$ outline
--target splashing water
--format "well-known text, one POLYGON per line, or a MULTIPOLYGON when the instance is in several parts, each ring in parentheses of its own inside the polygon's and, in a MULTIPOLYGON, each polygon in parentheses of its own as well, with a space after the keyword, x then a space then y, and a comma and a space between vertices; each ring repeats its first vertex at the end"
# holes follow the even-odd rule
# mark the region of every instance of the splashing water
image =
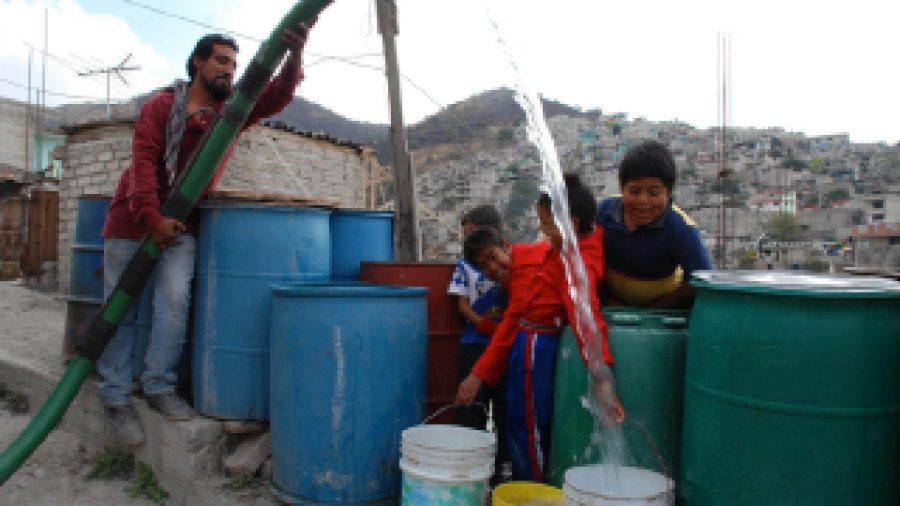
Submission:
POLYGON ((556 148, 544 117, 541 99, 538 94, 525 85, 516 61, 489 9, 487 14, 499 44, 506 56, 515 78, 514 89, 516 102, 522 107, 526 116, 526 130, 528 139, 538 150, 542 166, 542 185, 550 197, 552 215, 562 237, 561 257, 563 261, 570 296, 574 303, 575 321, 570 323, 578 335, 582 336, 589 374, 589 398, 586 407, 594 419, 594 442, 599 438, 603 461, 616 467, 623 464, 624 441, 620 425, 616 422, 614 412, 614 383, 611 371, 602 358, 602 335, 594 319, 590 304, 591 300, 587 276, 577 243, 577 238, 572 225, 565 186, 556 148))

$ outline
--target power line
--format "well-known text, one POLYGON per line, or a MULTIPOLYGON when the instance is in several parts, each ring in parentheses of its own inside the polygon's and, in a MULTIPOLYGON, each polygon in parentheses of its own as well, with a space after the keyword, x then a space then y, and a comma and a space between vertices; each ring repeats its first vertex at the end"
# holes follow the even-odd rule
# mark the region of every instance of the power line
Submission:
MULTIPOLYGON (((259 43, 263 43, 265 39, 226 28, 216 26, 193 18, 168 11, 133 0, 122 0, 124 3, 150 11, 160 15, 192 24, 217 32, 248 40, 259 43)), ((338 56, 321 54, 309 51, 304 51, 310 56, 337 60, 340 61, 348 61, 358 57, 368 57, 371 53, 347 56, 338 56)))
POLYGON ((161 15, 193 24, 218 32, 223 33, 257 42, 262 44, 262 39, 235 31, 222 28, 184 16, 170 12, 132 0, 122 0, 123 2, 161 15))
MULTIPOLYGON (((61 97, 82 100, 90 100, 103 101, 106 99, 102 97, 85 96, 75 95, 59 92, 48 90, 46 90, 46 94, 61 97)), ((0 81, 7 84, 20 89, 28 90, 28 86, 5 78, 0 77, 0 81)), ((128 99, 113 99, 117 101, 124 101, 128 99)), ((32 87, 32 89, 38 89, 38 87, 32 87)))
MULTIPOLYGON (((122 0, 124 3, 153 12, 157 14, 218 32, 260 43, 264 42, 261 38, 206 23, 193 18, 168 11, 134 0, 122 0)), ((344 56, 327 55, 306 51, 308 55, 319 59, 303 66, 307 68, 330 61, 335 61, 357 67, 380 72, 385 72, 385 67, 360 63, 354 60, 358 58, 370 57, 372 53, 344 56)), ((447 107, 436 99, 408 76, 401 72, 400 77, 435 105, 441 110, 447 107)), ((454 122, 474 135, 474 131, 451 116, 454 122)), ((372 9, 371 5, 368 13, 370 27, 372 23, 372 9)))

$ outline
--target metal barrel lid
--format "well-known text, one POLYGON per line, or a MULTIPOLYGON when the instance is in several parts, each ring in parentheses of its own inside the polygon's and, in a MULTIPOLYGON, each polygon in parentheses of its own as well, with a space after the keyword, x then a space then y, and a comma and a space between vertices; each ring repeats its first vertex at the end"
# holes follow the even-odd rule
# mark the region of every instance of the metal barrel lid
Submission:
POLYGON ((719 271, 695 271, 692 276, 691 284, 696 287, 705 289, 758 292, 777 294, 836 297, 900 297, 900 282, 886 278, 868 277, 834 274, 821 274, 791 271, 724 270, 719 271))
POLYGON ((644 326, 649 327, 663 327, 673 329, 687 328, 690 311, 686 310, 665 310, 636 307, 604 307, 601 311, 608 324, 613 326, 634 327, 644 326))

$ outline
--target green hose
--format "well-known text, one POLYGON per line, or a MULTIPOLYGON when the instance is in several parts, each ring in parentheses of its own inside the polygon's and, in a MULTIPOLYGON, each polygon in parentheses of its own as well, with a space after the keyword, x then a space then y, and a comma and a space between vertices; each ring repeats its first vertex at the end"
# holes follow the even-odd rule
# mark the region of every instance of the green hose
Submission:
MULTIPOLYGON (((138 299, 143 288, 162 254, 161 250, 148 234, 143 240, 118 281, 111 295, 93 319, 82 337, 78 350, 79 356, 72 360, 51 395, 25 429, 0 456, 0 485, 4 484, 55 427, 74 398, 134 301, 138 299)), ((162 208, 162 215, 184 221, 212 178, 228 147, 242 128, 260 95, 287 50, 281 38, 284 28, 296 27, 300 21, 310 24, 332 0, 300 0, 282 20, 260 47, 236 86, 234 94, 223 107, 218 117, 199 144, 162 208)))

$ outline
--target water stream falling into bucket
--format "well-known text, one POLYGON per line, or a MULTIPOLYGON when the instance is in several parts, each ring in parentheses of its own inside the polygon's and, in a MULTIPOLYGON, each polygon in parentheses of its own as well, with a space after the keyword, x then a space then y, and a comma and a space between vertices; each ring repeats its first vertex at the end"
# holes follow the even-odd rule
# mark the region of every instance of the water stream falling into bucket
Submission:
POLYGON ((514 87, 515 99, 526 114, 526 130, 529 141, 538 149, 542 167, 542 190, 548 193, 551 199, 551 211, 562 238, 561 258, 564 264, 567 282, 575 311, 575 321, 570 323, 575 331, 583 337, 590 374, 602 380, 602 388, 599 396, 591 384, 586 405, 594 420, 594 441, 599 440, 603 461, 617 468, 623 464, 624 454, 624 441, 621 428, 614 415, 614 389, 612 372, 603 361, 601 352, 602 336, 593 318, 590 306, 590 295, 587 277, 572 225, 566 191, 557 151, 544 117, 541 99, 537 93, 525 84, 515 58, 488 8, 487 16, 514 75, 514 87))

